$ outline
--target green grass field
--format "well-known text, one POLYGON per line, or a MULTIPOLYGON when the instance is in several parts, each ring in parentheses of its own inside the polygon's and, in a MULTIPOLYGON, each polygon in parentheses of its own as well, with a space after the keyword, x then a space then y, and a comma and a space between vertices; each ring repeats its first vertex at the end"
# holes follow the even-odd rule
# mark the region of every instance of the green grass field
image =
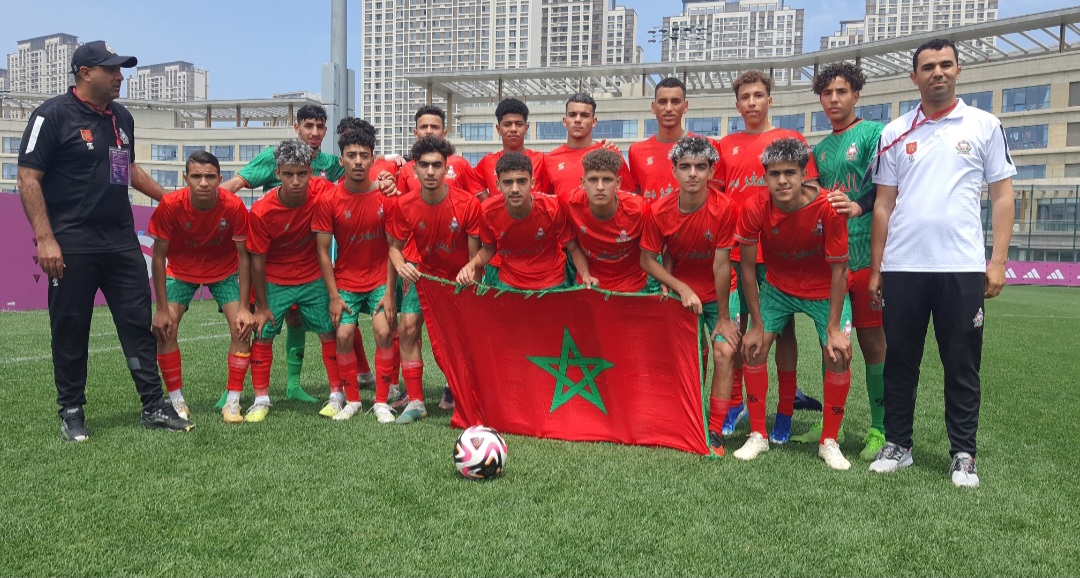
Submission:
MULTIPOLYGON (((778 446, 755 461, 710 460, 677 451, 508 436, 509 462, 501 479, 480 483, 463 480, 452 469, 451 451, 458 432, 449 428, 449 414, 435 409, 426 421, 410 426, 380 426, 369 413, 342 424, 317 417, 318 407, 284 400, 284 366, 280 343, 273 376, 275 405, 266 423, 225 426, 213 406, 224 386, 226 331, 213 306, 196 304, 181 327, 187 397, 199 429, 186 435, 146 431, 138 425, 139 406, 107 310, 98 310, 92 330, 87 413, 92 439, 80 445, 59 442, 46 313, 0 313, 0 481, 8 490, 0 496, 0 576, 319 576, 323 575, 610 576, 753 575, 784 576, 1067 576, 1080 574, 1080 467, 1075 429, 1079 292, 1067 289, 1010 287, 987 307, 979 465, 983 486, 975 491, 955 489, 949 481, 940 369, 933 340, 928 344, 917 411, 914 467, 891 476, 871 475, 857 458, 868 419, 861 358, 857 352, 842 447, 854 466, 850 472, 832 472, 816 456, 816 446, 778 446)), ((809 321, 800 319, 801 386, 820 395, 820 372, 809 321)), ((305 388, 320 397, 327 396, 324 371, 314 354, 304 368, 305 388)), ((425 382, 428 398, 437 400, 443 379, 429 355, 425 382)), ((796 412, 794 433, 806 430, 817 420, 816 414, 796 412)), ((744 424, 728 444, 738 448, 747 429, 744 424)))

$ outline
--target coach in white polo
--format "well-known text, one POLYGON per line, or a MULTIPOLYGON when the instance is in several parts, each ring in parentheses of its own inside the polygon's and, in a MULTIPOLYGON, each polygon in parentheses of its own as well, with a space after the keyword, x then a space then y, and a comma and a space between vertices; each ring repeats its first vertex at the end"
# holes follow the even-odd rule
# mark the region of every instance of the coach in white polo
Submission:
POLYGON ((869 468, 874 472, 892 472, 912 464, 911 451, 916 392, 928 324, 932 315, 944 374, 945 419, 951 446, 951 480, 957 487, 977 487, 976 442, 980 404, 980 371, 984 318, 984 299, 999 295, 1005 280, 1005 265, 1014 217, 1014 195, 1011 178, 1016 172, 1000 122, 991 114, 967 105, 954 94, 961 70, 955 46, 946 39, 935 39, 920 46, 914 54, 912 80, 920 89, 921 106, 890 123, 882 133, 872 178, 878 191, 873 215, 870 293, 875 303, 883 305, 883 321, 887 344, 884 372, 886 444, 869 468), (987 182, 992 209, 993 249, 987 265, 981 219, 981 188, 987 182))

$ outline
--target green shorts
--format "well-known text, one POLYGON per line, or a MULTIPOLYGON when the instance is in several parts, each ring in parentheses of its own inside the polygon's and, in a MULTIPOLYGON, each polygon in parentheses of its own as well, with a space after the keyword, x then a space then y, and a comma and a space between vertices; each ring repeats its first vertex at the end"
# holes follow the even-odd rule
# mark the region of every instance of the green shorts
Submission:
POLYGON ((268 306, 274 317, 275 323, 264 326, 260 339, 271 339, 281 332, 285 314, 292 305, 297 305, 305 330, 317 333, 334 333, 334 328, 329 316, 329 298, 324 281, 321 277, 313 281, 299 285, 279 285, 268 282, 266 290, 268 306))
MULTIPOLYGON (((166 292, 167 302, 179 304, 187 309, 195 293, 201 285, 180 280, 173 277, 166 277, 166 292)), ((229 303, 239 301, 238 273, 235 273, 221 280, 207 285, 213 297, 220 308, 229 303)))
MULTIPOLYGON (((716 300, 702 305, 702 313, 699 318, 703 339, 708 339, 718 324, 718 306, 716 300)), ((731 309, 729 305, 729 316, 731 320, 737 322, 737 316, 736 309, 731 309)), ((719 333, 711 340, 726 343, 726 340, 719 333)))
MULTIPOLYGON (((739 262, 732 262, 733 268, 737 274, 737 298, 739 305, 739 311, 742 316, 747 316, 749 312, 746 302, 743 285, 744 280, 741 271, 739 262)), ((755 273, 757 280, 757 284, 760 289, 765 282, 766 276, 766 268, 764 264, 757 264, 755 268, 755 273)))
POLYGON ((521 289, 510 285, 502 281, 499 275, 499 270, 495 269, 494 275, 489 276, 486 270, 483 283, 497 289, 504 290, 527 291, 544 291, 556 289, 562 289, 574 287, 576 279, 576 271, 573 277, 565 277, 570 274, 568 270, 564 270, 564 279, 562 283, 541 289, 521 289))
POLYGON ((494 286, 499 280, 499 268, 489 264, 485 266, 481 282, 482 284, 494 286))
POLYGON ((399 313, 404 314, 411 314, 422 315, 422 310, 415 284, 406 282, 399 278, 397 290, 398 302, 399 304, 397 308, 399 313))
POLYGON ((355 292, 339 289, 338 291, 339 295, 352 312, 342 311, 340 322, 341 325, 354 325, 358 324, 358 318, 361 313, 371 316, 375 315, 380 300, 385 296, 386 290, 385 284, 367 292, 355 292))
MULTIPOLYGON (((808 315, 813 321, 820 340, 823 347, 827 342, 827 335, 830 307, 830 300, 811 300, 799 298, 786 294, 767 283, 763 283, 761 290, 760 305, 764 332, 780 334, 791 320, 794 313, 802 312, 808 315)), ((852 327, 851 307, 849 297, 845 294, 840 323, 840 328, 846 335, 850 335, 852 327)))

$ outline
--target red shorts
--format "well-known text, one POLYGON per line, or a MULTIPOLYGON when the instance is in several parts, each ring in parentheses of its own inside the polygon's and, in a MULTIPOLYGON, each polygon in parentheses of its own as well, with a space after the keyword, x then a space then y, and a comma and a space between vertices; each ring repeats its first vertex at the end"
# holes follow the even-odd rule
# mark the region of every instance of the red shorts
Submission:
POLYGON ((882 309, 872 305, 869 294, 868 287, 871 272, 871 268, 864 268, 857 271, 849 271, 848 278, 848 291, 851 303, 852 317, 852 325, 856 328, 882 327, 882 309))

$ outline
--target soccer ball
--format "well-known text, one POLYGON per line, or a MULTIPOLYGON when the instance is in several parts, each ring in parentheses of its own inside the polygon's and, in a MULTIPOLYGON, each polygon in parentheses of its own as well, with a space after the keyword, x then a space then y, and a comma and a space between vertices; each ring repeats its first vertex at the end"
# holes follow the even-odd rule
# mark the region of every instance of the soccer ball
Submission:
POLYGON ((489 479, 498 476, 505 466, 507 457, 507 445, 497 431, 487 426, 480 425, 466 428, 456 440, 454 457, 455 467, 460 474, 469 479, 489 479))

